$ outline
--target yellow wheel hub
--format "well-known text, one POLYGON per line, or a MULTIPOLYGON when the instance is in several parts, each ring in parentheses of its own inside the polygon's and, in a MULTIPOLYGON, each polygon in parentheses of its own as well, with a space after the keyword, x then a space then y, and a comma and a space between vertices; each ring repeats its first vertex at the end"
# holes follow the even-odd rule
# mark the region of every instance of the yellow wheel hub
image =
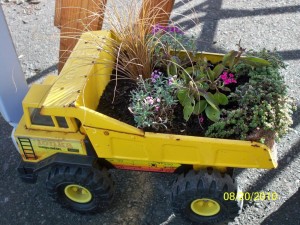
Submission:
POLYGON ((195 213, 201 216, 213 216, 220 212, 220 207, 219 203, 211 199, 203 198, 202 199, 198 199, 194 200, 191 204, 191 210, 195 213))
POLYGON ((92 195, 90 191, 87 189, 79 185, 73 184, 69 185, 67 185, 64 190, 65 195, 70 199, 75 202, 80 203, 87 203, 92 199, 92 195))

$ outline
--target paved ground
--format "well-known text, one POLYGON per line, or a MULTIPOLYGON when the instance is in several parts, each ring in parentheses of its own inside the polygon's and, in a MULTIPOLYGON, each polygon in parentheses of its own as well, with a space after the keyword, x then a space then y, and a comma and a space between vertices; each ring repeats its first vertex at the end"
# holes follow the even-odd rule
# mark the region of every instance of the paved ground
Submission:
MULTIPOLYGON (((83 216, 69 212, 50 200, 45 191, 44 182, 47 172, 41 173, 37 184, 33 185, 21 183, 15 170, 20 158, 10 139, 11 128, 0 116, 0 183, 0 224, 6 225, 13 224, 50 224, 100 224, 105 225, 124 224, 137 225, 144 224, 155 225, 162 224, 179 225, 188 223, 172 215, 172 211, 169 206, 169 197, 171 184, 175 175, 122 171, 112 171, 117 187, 116 198, 112 207, 108 212, 91 216, 83 216)), ((251 1, 243 0, 185 0, 176 2, 172 18, 199 38, 198 46, 200 50, 206 50, 221 52, 234 48, 236 43, 241 39, 244 46, 255 49, 265 48, 272 49, 276 47, 289 65, 288 69, 283 72, 291 92, 300 107, 300 25, 300 4, 298 0, 271 0, 263 1, 255 0, 251 1), (194 19, 195 24, 191 23, 189 19, 194 19), (189 11, 194 7, 194 12, 189 11)), ((278 146, 279 167, 273 171, 250 169, 236 171, 237 179, 245 191, 253 192, 266 191, 276 192, 280 198, 276 201, 246 202, 243 212, 232 224, 263 224, 278 225, 288 224, 295 225, 300 224, 300 216, 299 212, 300 202, 300 117, 299 110, 294 114, 294 127, 278 146)), ((50 72, 55 72, 58 59, 58 30, 53 27, 54 1, 41 0, 38 5, 7 3, 2 4, 19 55, 22 55, 21 62, 28 83, 36 82, 50 72)))

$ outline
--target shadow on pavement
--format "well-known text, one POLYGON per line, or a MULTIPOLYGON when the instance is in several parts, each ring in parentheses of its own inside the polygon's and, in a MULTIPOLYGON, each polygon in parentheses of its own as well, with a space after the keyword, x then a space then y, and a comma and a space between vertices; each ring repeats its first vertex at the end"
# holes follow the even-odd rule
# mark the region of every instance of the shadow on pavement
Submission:
POLYGON ((56 70, 57 68, 57 64, 55 64, 51 66, 42 71, 36 75, 26 79, 27 83, 30 84, 36 81, 50 73, 56 70))
POLYGON ((279 209, 268 216, 261 224, 262 225, 276 225, 291 224, 295 224, 296 220, 297 221, 299 222, 296 224, 300 224, 300 215, 299 211, 300 205, 300 189, 298 189, 298 191, 285 202, 279 209), (289 218, 292 216, 294 218, 289 218))
MULTIPOLYGON (((188 18, 188 19, 178 23, 178 25, 186 30, 193 28, 197 25, 202 23, 203 25, 202 31, 198 37, 197 44, 198 49, 204 51, 221 52, 225 51, 214 47, 215 40, 214 40, 219 21, 223 19, 228 19, 246 17, 263 16, 279 14, 294 13, 300 12, 300 5, 288 6, 277 7, 263 8, 258 8, 251 10, 226 9, 222 9, 222 4, 223 0, 208 0, 199 4, 192 8, 186 10, 182 13, 173 17, 172 20, 176 22, 177 21, 184 18, 188 18), (191 16, 196 15, 200 13, 205 13, 205 16, 197 16, 193 17, 191 16)), ((293 60, 300 59, 300 52, 299 48, 294 50, 282 51, 277 52, 282 56, 284 60, 293 60)), ((192 0, 184 0, 179 2, 174 5, 174 9, 177 9, 191 1, 192 0)))

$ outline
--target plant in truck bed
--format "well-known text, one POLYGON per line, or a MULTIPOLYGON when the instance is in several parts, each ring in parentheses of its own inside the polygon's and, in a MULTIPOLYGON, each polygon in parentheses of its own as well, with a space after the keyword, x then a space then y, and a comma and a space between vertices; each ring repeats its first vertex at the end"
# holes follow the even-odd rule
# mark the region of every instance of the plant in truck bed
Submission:
POLYGON ((284 78, 280 73, 280 68, 284 68, 284 64, 275 55, 264 50, 258 53, 251 53, 251 55, 259 56, 270 61, 270 65, 257 68, 242 64, 236 68, 236 72, 241 78, 246 77, 250 80, 246 83, 237 87, 235 92, 231 93, 229 96, 230 101, 236 104, 238 106, 233 109, 224 109, 222 112, 222 119, 209 127, 206 133, 207 136, 212 137, 226 138, 233 137, 239 137, 240 139, 257 140, 264 142, 266 137, 269 139, 280 138, 287 133, 289 127, 292 123, 291 115, 294 108, 293 101, 287 96, 287 88, 284 82, 284 78))
POLYGON ((246 52, 239 43, 237 51, 233 50, 223 56, 222 60, 213 63, 206 58, 204 54, 197 53, 194 38, 186 35, 181 28, 174 25, 152 25, 155 17, 152 13, 152 17, 141 20, 134 18, 127 23, 122 23, 119 17, 112 22, 112 31, 115 37, 113 41, 113 50, 116 57, 113 88, 109 84, 99 103, 104 103, 106 92, 115 92, 112 101, 112 112, 108 115, 148 131, 212 137, 217 138, 246 139, 265 143, 271 147, 274 140, 280 138, 288 131, 288 127, 292 124, 291 116, 293 109, 293 104, 287 94, 287 88, 280 71, 285 65, 277 55, 265 50, 258 52, 246 52), (115 116, 113 110, 120 107, 126 116, 134 119, 123 119, 121 115, 115 116), (126 94, 118 97, 118 93, 125 93, 120 90, 130 82, 130 88, 126 88, 126 94), (116 102, 127 102, 126 106, 115 105, 116 98, 125 98, 116 102))

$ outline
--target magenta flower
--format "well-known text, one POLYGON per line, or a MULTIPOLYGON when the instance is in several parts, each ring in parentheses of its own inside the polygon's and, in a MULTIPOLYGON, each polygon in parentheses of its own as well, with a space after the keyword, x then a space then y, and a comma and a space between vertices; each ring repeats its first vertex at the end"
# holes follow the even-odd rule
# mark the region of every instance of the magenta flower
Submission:
POLYGON ((220 77, 223 81, 225 86, 226 85, 227 85, 231 83, 237 83, 237 82, 234 77, 234 74, 230 73, 229 75, 227 71, 224 71, 220 76, 220 77))
POLYGON ((204 117, 202 115, 198 117, 199 122, 201 125, 204 121, 204 117))

